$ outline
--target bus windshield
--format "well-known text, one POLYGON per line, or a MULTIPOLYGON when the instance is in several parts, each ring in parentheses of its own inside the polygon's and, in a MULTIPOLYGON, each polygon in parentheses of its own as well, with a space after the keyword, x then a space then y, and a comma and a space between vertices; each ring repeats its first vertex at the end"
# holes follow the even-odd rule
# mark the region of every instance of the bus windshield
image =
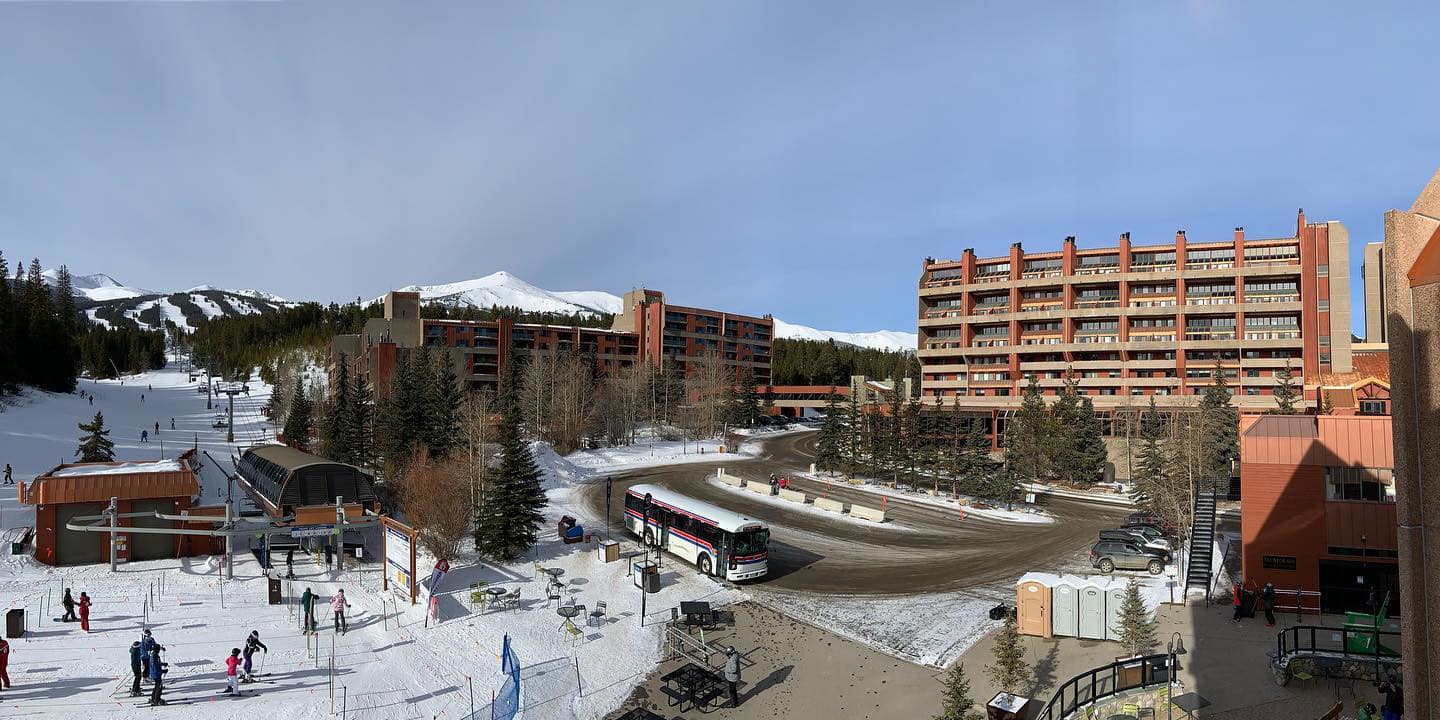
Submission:
POLYGON ((769 530, 755 530, 736 534, 734 551, 737 556, 751 555, 766 552, 768 544, 769 530))

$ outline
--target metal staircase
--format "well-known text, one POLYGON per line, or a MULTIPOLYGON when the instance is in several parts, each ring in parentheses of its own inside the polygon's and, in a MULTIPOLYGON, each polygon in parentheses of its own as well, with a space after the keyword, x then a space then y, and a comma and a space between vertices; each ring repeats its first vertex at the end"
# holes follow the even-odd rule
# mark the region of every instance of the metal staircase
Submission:
POLYGON ((1213 564, 1216 560, 1213 556, 1215 534, 1216 492, 1212 489, 1199 491, 1196 498, 1193 524, 1191 529, 1189 563, 1186 569, 1185 589, 1187 596, 1190 588, 1199 588, 1205 593, 1208 602, 1210 591, 1213 564))

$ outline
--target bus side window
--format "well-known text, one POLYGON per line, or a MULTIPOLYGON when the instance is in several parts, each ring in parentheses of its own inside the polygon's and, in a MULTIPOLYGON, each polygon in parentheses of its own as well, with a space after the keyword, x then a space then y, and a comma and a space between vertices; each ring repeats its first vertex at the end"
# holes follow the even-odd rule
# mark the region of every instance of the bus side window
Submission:
POLYGON ((642 499, 628 493, 625 496, 625 508, 638 511, 642 509, 643 501, 642 499))

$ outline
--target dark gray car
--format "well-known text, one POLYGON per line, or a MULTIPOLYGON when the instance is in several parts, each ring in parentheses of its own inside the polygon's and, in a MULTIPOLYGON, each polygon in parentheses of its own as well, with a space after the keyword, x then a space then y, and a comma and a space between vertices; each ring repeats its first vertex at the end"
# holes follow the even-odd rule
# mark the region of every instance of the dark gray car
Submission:
POLYGON ((1161 551, 1143 547, 1138 543, 1112 539, 1100 539, 1092 548, 1090 554, 1092 565, 1106 575, 1117 569, 1145 570, 1152 574, 1157 575, 1164 571, 1165 561, 1161 551))

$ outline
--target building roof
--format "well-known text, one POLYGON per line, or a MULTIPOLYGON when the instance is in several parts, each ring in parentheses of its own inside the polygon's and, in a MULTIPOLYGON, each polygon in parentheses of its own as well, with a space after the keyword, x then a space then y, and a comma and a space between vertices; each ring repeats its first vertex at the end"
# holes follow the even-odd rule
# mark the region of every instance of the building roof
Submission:
POLYGON ((329 505, 338 497, 346 504, 375 505, 378 501, 370 474, 355 466, 336 462, 283 445, 265 444, 246 449, 235 464, 242 486, 259 500, 268 512, 278 515, 285 508, 329 505))
POLYGON ((308 453, 289 446, 278 444, 265 444, 249 448, 245 452, 254 454, 288 470, 293 470, 310 465, 334 463, 326 458, 308 453))
POLYGON ((122 462, 62 464, 35 478, 30 484, 20 486, 21 500, 26 503, 39 505, 73 503, 107 502, 113 497, 124 500, 184 497, 193 497, 199 493, 199 483, 193 471, 179 459, 154 462, 122 462))
POLYGON ((1390 416, 1320 415, 1254 415, 1241 417, 1241 464, 1270 464, 1371 467, 1385 468, 1393 467, 1392 425, 1390 416))
POLYGON ((1352 352, 1352 371, 1347 373, 1321 373, 1318 377, 1318 385, 1327 388, 1357 388, 1370 382, 1377 382, 1388 388, 1390 380, 1388 350, 1352 352))

